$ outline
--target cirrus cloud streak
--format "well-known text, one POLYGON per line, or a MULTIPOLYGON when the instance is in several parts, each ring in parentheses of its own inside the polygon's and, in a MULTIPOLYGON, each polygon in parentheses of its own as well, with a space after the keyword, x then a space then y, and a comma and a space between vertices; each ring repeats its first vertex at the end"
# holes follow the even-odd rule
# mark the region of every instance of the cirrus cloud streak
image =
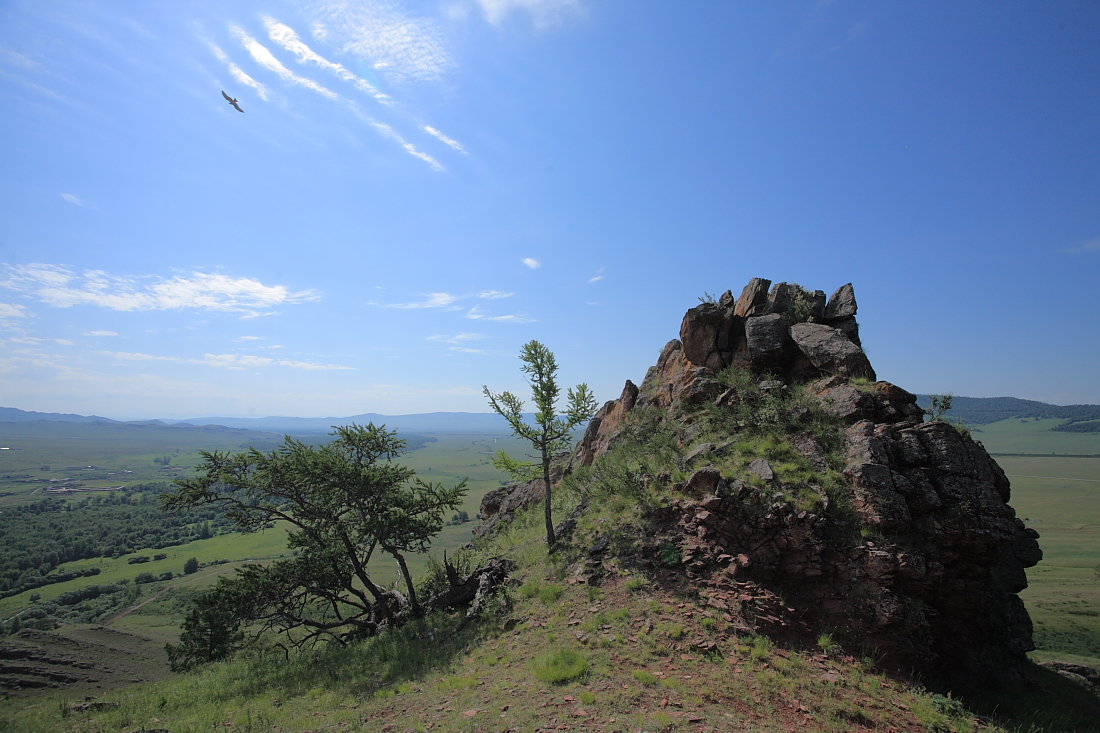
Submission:
POLYGON ((321 364, 310 362, 289 360, 243 354, 217 354, 205 353, 201 359, 155 355, 133 352, 102 352, 107 355, 121 360, 132 361, 160 361, 202 365, 237 370, 252 368, 281 367, 313 371, 354 370, 351 366, 321 364))

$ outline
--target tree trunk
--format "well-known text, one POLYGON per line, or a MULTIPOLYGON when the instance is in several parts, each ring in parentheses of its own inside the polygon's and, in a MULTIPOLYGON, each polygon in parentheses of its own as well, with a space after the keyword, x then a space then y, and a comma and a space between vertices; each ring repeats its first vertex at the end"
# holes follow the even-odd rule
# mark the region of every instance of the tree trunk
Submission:
POLYGON ((552 508, 551 510, 552 497, 549 466, 550 464, 550 458, 545 447, 541 450, 542 460, 543 477, 545 488, 545 496, 544 509, 546 530, 548 549, 551 554, 556 550, 556 540, 552 518, 552 508))
POLYGON ((418 616, 422 613, 416 596, 413 582, 403 555, 395 551, 390 551, 392 555, 396 558, 405 581, 409 595, 409 602, 414 616, 418 616))

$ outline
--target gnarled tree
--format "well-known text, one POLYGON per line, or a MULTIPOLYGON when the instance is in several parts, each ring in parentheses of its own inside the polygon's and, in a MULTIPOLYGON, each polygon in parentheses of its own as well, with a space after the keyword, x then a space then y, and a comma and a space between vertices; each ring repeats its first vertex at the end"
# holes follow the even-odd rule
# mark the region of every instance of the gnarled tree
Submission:
POLYGON ((268 631, 278 631, 289 645, 302 647, 327 638, 341 643, 374 633, 380 626, 422 611, 404 554, 425 552, 449 513, 457 508, 465 494, 465 481, 451 487, 423 482, 412 469, 393 462, 406 446, 393 432, 371 425, 336 427, 333 442, 317 447, 287 437, 280 447, 267 453, 252 449, 241 453, 205 452, 197 476, 179 481, 176 491, 164 497, 166 509, 211 505, 225 505, 228 516, 243 530, 258 530, 276 521, 286 524, 293 557, 266 565, 248 564, 197 600, 187 619, 181 645, 168 648, 177 669, 220 658, 245 641, 237 628, 248 628, 254 638, 268 631), (375 584, 366 566, 378 551, 392 557, 399 567, 407 595, 375 584))

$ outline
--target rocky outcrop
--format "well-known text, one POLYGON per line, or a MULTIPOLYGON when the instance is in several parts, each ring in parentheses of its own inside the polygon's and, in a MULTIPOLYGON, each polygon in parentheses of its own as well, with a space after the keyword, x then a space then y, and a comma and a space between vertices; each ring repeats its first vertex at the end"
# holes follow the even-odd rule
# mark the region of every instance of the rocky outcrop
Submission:
POLYGON ((729 290, 719 300, 694 307, 683 318, 679 339, 667 344, 639 387, 628 382, 621 398, 605 405, 590 426, 574 458, 587 465, 611 448, 631 412, 656 406, 681 423, 685 452, 680 466, 697 469, 670 494, 692 496, 671 501, 657 513, 665 533, 644 539, 656 569, 657 543, 678 542, 684 555, 683 571, 716 603, 730 601, 729 613, 736 616, 733 599, 780 597, 786 601, 749 624, 764 631, 839 629, 893 665, 948 684, 1011 666, 1033 647, 1031 623, 1018 594, 1026 585, 1025 569, 1041 559, 1036 533, 1023 525, 1009 505, 1009 480, 980 444, 943 422, 926 423, 913 393, 877 378, 860 344, 853 285, 842 285, 827 302, 822 292, 756 278, 735 299, 729 290), (841 471, 843 487, 786 483, 768 461, 757 458, 737 472, 719 468, 735 437, 694 441, 704 412, 736 404, 740 397, 724 386, 717 373, 730 366, 749 371, 769 389, 800 385, 805 397, 839 422, 845 435, 842 456, 829 459, 821 442, 809 431, 789 435, 789 444, 823 475, 830 468, 841 471))
MULTIPOLYGON (((482 499, 478 515, 484 521, 473 530, 474 537, 486 537, 494 535, 515 518, 517 513, 544 500, 546 493, 544 481, 540 478, 524 482, 512 483, 490 491, 482 499)), ((563 453, 553 457, 550 469, 550 478, 552 486, 562 479, 570 461, 569 453, 563 453)))

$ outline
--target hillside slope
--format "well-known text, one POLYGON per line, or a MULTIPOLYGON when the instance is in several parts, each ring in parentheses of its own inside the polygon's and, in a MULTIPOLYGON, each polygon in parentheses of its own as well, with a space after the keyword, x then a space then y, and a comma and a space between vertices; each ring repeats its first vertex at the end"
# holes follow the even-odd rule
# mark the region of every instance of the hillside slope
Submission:
MULTIPOLYGON (((741 295, 693 308, 640 387, 627 382, 621 397, 601 407, 575 453, 561 456, 554 477, 558 546, 548 554, 539 516, 546 489, 539 481, 494 490, 482 502, 483 525, 473 546, 453 560, 464 571, 491 558, 511 566, 511 578, 472 624, 459 612, 412 620, 358 644, 287 659, 275 648, 154 686, 137 686, 106 697, 97 709, 34 703, 5 720, 12 730, 204 730, 213 727, 254 730, 637 731, 850 731, 1099 730, 1100 704, 1084 669, 1052 671, 1028 662, 1032 626, 1017 593, 1026 586, 1025 570, 1042 558, 1035 534, 1014 516, 1008 479, 980 445, 944 422, 925 423, 914 395, 877 378, 860 345, 854 291, 845 285, 830 299, 792 284, 753 280, 741 295)), ((439 570, 424 581, 424 596, 447 581, 439 570)))

